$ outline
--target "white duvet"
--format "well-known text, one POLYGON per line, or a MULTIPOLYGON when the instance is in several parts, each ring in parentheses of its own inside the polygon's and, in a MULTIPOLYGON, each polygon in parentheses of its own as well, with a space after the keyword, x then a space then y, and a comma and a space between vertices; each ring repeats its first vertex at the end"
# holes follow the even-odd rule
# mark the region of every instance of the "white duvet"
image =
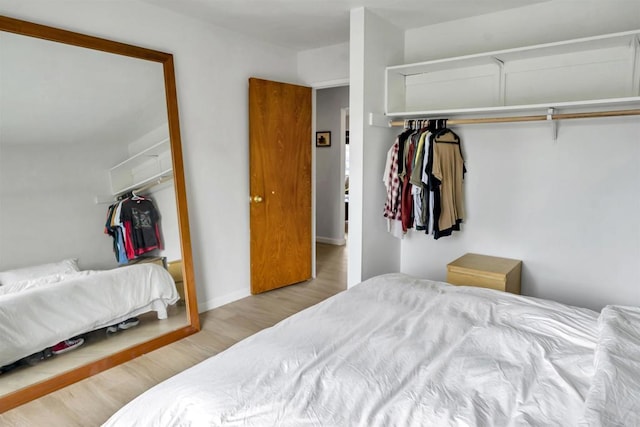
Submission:
POLYGON ((598 323, 598 343, 595 354, 595 371, 586 401, 584 419, 580 425, 621 427, 625 426, 640 426, 640 307, 607 306, 602 310, 598 323))
POLYGON ((598 313, 549 301, 530 298, 484 289, 453 286, 397 274, 374 278, 301 312, 152 388, 128 404, 107 421, 106 426, 425 426, 575 426, 585 414, 585 402, 594 374, 594 352, 599 338, 598 313))
POLYGON ((0 366, 6 365, 77 335, 111 325, 148 311, 157 311, 159 318, 167 318, 166 307, 180 299, 170 274, 163 267, 153 264, 139 264, 105 271, 84 271, 64 276, 64 280, 30 280, 0 287, 0 366))

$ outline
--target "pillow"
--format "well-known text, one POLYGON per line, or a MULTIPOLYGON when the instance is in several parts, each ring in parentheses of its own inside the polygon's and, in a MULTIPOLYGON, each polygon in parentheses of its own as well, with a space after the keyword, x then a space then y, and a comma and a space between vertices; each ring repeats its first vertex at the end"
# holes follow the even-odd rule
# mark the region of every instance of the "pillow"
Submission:
POLYGON ((35 279, 56 274, 63 275, 71 274, 80 271, 77 263, 77 259, 66 259, 58 262, 38 265, 34 266, 0 272, 0 285, 5 285, 16 282, 35 279))

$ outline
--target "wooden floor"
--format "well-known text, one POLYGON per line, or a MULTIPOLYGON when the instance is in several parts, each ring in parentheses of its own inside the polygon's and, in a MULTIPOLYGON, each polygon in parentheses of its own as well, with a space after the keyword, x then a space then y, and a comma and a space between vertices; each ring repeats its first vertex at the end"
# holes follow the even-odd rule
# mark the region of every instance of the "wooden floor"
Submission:
POLYGON ((152 386, 207 358, 220 352, 237 342, 297 312, 346 289, 347 247, 317 244, 317 278, 308 282, 283 288, 243 299, 201 314, 202 330, 196 334, 65 388, 0 415, 0 425, 33 427, 42 426, 99 426, 123 405, 152 386))

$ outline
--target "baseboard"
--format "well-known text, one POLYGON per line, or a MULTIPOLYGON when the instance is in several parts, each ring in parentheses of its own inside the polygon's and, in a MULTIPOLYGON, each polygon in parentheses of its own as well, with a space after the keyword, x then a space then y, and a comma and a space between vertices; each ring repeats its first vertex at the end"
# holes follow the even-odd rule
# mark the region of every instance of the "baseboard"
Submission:
MULTIPOLYGON (((202 302, 198 301, 198 311, 202 313, 249 296, 251 295, 250 289, 247 289, 234 292, 202 302)), ((346 239, 338 239, 316 236, 316 242, 341 246, 346 244, 346 239)))
POLYGON ((316 236, 316 242, 318 243, 322 243, 341 246, 346 244, 346 239, 342 238, 342 239, 329 238, 327 237, 316 236))
POLYGON ((220 297, 214 298, 204 302, 205 303, 198 302, 198 312, 202 313, 224 305, 238 300, 247 297, 251 295, 249 288, 245 290, 237 291, 220 297))

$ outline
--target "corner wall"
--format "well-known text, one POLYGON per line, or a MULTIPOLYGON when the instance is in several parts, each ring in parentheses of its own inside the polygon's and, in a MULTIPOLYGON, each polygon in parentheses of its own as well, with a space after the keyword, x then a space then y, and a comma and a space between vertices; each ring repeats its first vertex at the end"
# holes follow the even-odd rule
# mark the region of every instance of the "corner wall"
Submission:
POLYGON ((367 121, 369 112, 384 112, 384 71, 387 64, 403 62, 404 31, 362 7, 351 11, 350 56, 350 215, 348 260, 348 287, 354 286, 361 281, 379 274, 400 271, 400 243, 386 232, 386 223, 382 213, 386 194, 382 181, 387 151, 393 142, 394 132, 390 129, 370 127, 367 121))

